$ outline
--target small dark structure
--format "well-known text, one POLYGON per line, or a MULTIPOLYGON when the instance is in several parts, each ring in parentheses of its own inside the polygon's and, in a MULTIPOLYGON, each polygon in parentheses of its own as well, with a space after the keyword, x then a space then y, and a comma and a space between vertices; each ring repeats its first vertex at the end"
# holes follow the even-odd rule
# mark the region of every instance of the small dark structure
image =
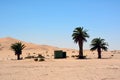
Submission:
POLYGON ((55 59, 66 58, 66 52, 64 52, 61 50, 58 50, 54 51, 54 57, 55 59))

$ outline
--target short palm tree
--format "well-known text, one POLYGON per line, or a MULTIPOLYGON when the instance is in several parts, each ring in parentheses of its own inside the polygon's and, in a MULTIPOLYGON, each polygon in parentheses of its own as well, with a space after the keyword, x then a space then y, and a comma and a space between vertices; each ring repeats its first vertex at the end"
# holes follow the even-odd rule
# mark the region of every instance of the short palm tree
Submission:
POLYGON ((108 44, 105 42, 105 39, 98 38, 94 38, 91 42, 91 49, 90 50, 92 51, 97 50, 98 54, 98 58, 101 59, 101 52, 102 50, 107 51, 108 47, 107 49, 108 44))
POLYGON ((25 45, 20 42, 17 42, 11 45, 11 49, 15 52, 15 55, 17 55, 17 60, 20 60, 20 56, 22 53, 22 51, 25 47, 25 45))
POLYGON ((76 28, 75 29, 73 32, 72 36, 75 43, 78 43, 79 49, 79 59, 83 59, 84 58, 83 53, 83 42, 86 42, 88 40, 85 38, 89 38, 89 36, 86 29, 85 31, 83 27, 78 27, 76 28))

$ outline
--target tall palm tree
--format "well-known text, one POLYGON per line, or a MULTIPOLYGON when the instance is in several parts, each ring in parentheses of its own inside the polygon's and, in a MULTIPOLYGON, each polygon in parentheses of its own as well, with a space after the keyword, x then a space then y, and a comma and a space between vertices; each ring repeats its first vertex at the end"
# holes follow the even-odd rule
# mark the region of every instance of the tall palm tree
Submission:
POLYGON ((102 50, 107 51, 108 47, 107 49, 108 44, 105 42, 105 39, 98 38, 94 38, 91 42, 91 49, 90 50, 92 51, 97 50, 98 54, 98 58, 101 59, 101 52, 102 50))
POLYGON ((75 30, 73 32, 72 36, 75 43, 78 43, 79 49, 79 58, 82 59, 84 58, 83 53, 83 42, 87 42, 87 39, 85 38, 89 38, 89 36, 87 32, 87 30, 86 30, 82 27, 79 27, 75 28, 75 30))
POLYGON ((11 49, 15 52, 15 55, 17 55, 17 60, 20 60, 20 56, 22 53, 22 51, 25 47, 25 45, 20 42, 17 42, 11 45, 11 49))

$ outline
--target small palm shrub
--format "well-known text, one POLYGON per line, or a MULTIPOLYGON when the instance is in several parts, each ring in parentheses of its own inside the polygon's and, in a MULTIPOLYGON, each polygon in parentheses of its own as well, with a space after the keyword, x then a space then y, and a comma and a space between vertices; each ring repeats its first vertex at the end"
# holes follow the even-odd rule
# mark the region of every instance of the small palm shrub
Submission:
POLYGON ((11 47, 10 45, 11 50, 13 50, 15 54, 16 56, 17 54, 17 60, 20 60, 21 59, 20 56, 22 54, 22 50, 26 47, 23 43, 22 45, 22 42, 18 42, 11 44, 11 47))

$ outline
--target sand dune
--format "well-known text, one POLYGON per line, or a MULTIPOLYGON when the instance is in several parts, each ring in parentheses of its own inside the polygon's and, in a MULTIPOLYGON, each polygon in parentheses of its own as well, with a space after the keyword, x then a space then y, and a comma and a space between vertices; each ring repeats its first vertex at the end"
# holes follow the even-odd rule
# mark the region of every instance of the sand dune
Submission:
POLYGON ((0 38, 1 49, 6 49, 4 50, 9 49, 10 49, 10 45, 16 42, 21 42, 26 45, 26 48, 24 49, 37 49, 46 50, 53 49, 57 49, 57 47, 50 46, 46 45, 41 45, 30 43, 23 41, 15 39, 10 37, 5 37, 7 38, 0 38))

